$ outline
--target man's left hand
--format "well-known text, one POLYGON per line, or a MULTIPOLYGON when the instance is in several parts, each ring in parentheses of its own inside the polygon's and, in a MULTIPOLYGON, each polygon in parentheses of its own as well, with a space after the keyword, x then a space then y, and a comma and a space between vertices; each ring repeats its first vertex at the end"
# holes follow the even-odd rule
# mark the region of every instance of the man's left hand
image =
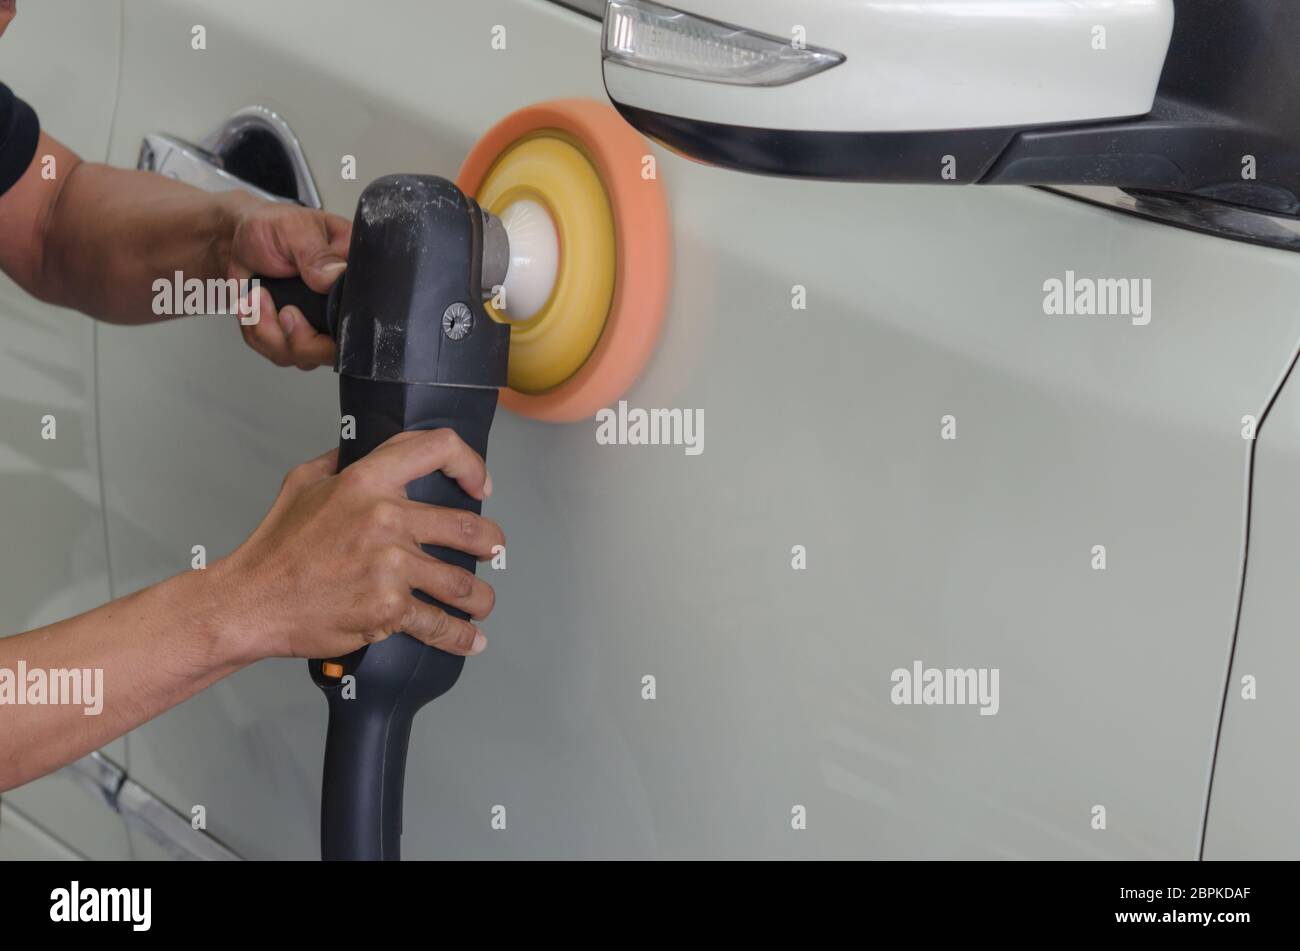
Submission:
MULTIPOLYGON (((352 223, 340 216, 302 207, 258 201, 241 207, 233 230, 228 276, 241 279, 256 275, 264 277, 301 277, 314 292, 326 293, 345 270, 352 223)), ((295 366, 304 370, 335 363, 335 343, 329 335, 316 333, 299 309, 290 305, 278 310, 268 290, 261 288, 257 323, 240 325, 246 344, 278 366, 295 366)))

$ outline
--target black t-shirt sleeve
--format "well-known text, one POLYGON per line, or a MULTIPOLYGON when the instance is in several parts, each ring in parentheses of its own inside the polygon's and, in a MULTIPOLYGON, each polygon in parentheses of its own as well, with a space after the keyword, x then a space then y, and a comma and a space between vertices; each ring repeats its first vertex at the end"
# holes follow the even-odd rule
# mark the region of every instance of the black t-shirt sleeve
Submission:
POLYGON ((36 114, 28 104, 14 96, 8 87, 0 82, 0 196, 8 191, 21 177, 29 166, 36 152, 40 128, 36 114))

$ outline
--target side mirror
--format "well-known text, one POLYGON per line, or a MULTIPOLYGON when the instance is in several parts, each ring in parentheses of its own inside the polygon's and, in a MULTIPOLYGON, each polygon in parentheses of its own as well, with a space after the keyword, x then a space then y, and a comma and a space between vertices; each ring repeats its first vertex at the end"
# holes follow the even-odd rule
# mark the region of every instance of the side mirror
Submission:
POLYGON ((1300 212, 1300 113, 1291 107, 1300 83, 1293 52, 1300 39, 1300 3, 1290 0, 833 0, 670 0, 674 8, 648 0, 609 0, 603 32, 604 78, 609 97, 630 123, 668 147, 698 161, 753 173, 844 181, 1048 185, 1098 185, 1195 195, 1283 214, 1300 212))

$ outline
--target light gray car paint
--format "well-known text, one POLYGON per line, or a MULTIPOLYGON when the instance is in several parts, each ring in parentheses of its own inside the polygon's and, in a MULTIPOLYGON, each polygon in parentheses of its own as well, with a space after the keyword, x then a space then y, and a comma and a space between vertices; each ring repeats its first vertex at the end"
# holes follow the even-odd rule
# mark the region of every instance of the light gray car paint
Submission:
MULTIPOLYGON (((1246 456, 1239 417, 1263 411, 1300 337, 1300 262, 1291 256, 1178 231, 1037 192, 870 187, 756 180, 657 156, 675 216, 676 275, 665 340, 628 402, 705 410, 707 451, 692 459, 676 448, 597 447, 592 423, 558 427, 502 415, 489 454, 498 489, 489 509, 511 538, 487 655, 471 662, 461 684, 417 720, 407 781, 407 856, 1000 855, 1195 857, 1235 607, 1243 532, 1246 456), (1066 273, 1152 279, 1152 323, 1044 316, 1042 283, 1066 273), (929 665, 1000 667, 1002 711, 891 705, 890 672, 920 659, 929 665), (791 312, 792 285, 808 287, 809 311, 791 312), (809 570, 790 570, 794 544, 808 546, 809 570), (1092 545, 1107 545, 1109 569, 1091 570, 1092 545), (958 417, 959 439, 939 439, 944 414, 958 417), (808 807, 808 831, 791 831, 793 806, 808 807), (644 675, 657 677, 658 700, 640 699, 644 675), (493 806, 507 807, 508 829, 491 829, 493 806), (1107 807, 1108 829, 1091 828, 1094 805, 1107 807)), ((594 22, 535 1, 400 7, 401 32, 368 17, 304 17, 305 5, 133 4, 113 157, 127 163, 143 135, 158 130, 192 138, 247 103, 270 105, 295 127, 329 208, 348 215, 365 180, 398 169, 452 174, 476 137, 505 112, 540 98, 601 94, 594 22), (176 32, 201 17, 210 31, 206 58, 175 48, 176 32), (358 181, 338 179, 341 155, 358 156, 358 181), (509 49, 490 50, 492 26, 507 26, 509 49), (223 70, 220 49, 239 50, 240 70, 223 70), (162 48, 168 73, 178 81, 155 83, 162 48), (478 76, 473 97, 451 91, 478 76)), ((155 328, 105 332, 100 357, 115 585, 123 592, 186 567, 193 543, 228 551, 258 522, 284 470, 335 442, 334 380, 280 372, 248 356, 233 328, 201 319, 155 328)), ((205 802, 216 834, 245 855, 314 855, 324 706, 298 661, 258 664, 135 733, 133 774, 178 805, 205 802)))

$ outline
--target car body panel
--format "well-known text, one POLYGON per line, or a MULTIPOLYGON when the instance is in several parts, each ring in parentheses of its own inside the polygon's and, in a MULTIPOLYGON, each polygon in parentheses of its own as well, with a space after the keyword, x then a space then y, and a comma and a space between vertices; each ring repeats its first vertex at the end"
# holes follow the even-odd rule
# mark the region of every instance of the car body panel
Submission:
MULTIPOLYGON (((83 612, 110 599, 110 588, 99 470, 94 361, 95 324, 81 315, 32 300, 5 275, 0 275, 0 496, 3 500, 3 547, 0 551, 0 632, 17 633, 83 612), (55 416, 55 439, 42 439, 42 417, 55 416)), ((53 4, 25 4, 3 39, 3 65, 0 78, 35 108, 44 129, 86 159, 102 161, 107 154, 117 86, 120 16, 119 0, 63 0, 53 4)), ((57 773, 3 794, 4 801, 78 852, 94 858, 124 858, 129 854, 125 829, 116 813, 89 797, 74 777, 57 773)), ((114 759, 125 759, 125 741, 119 740, 105 748, 114 759)))
MULTIPOLYGON (((676 271, 665 337, 628 403, 705 410, 707 448, 597 446, 594 423, 553 426, 500 414, 488 456, 498 489, 487 509, 510 537, 508 569, 488 573, 499 594, 487 652, 416 721, 406 782, 404 853, 409 857, 988 856, 1195 857, 1239 586, 1247 469, 1240 417, 1264 411, 1300 339, 1300 258, 1138 220, 1044 192, 816 184, 751 178, 697 166, 655 150, 675 218, 676 271), (1076 274, 1152 280, 1153 321, 1045 317, 1043 282, 1076 274), (1001 669, 1001 711, 891 704, 891 672, 913 664, 1001 669), (808 570, 791 570, 792 546, 807 546, 808 570), (808 310, 791 311, 793 285, 807 288, 808 310), (956 416, 958 439, 940 439, 941 417, 956 416), (808 808, 807 831, 791 831, 794 806, 808 808), (1097 543, 1110 553, 1105 572, 1090 567, 1097 543), (641 699, 644 676, 657 678, 657 700, 641 699), (1107 807, 1107 830, 1093 829, 1094 806, 1107 807), (492 828, 493 807, 506 806, 507 829, 492 828)), ((538 0, 386 5, 387 17, 296 1, 273 4, 132 2, 112 160, 129 165, 144 133, 163 131, 197 140, 242 105, 272 106, 298 133, 328 209, 348 215, 367 180, 396 170, 452 175, 476 138, 501 115, 535 100, 601 93, 596 22, 538 0), (190 23, 208 26, 206 53, 185 46, 190 23), (340 180, 340 159, 357 156, 358 180, 340 180), (506 26, 508 49, 490 48, 492 26, 506 26)), ((259 522, 285 470, 336 441, 335 379, 272 368, 245 350, 234 327, 200 318, 149 328, 107 328, 99 340, 105 464, 114 586, 120 594, 186 568, 196 543, 214 557, 231 549, 259 522)), ((246 669, 132 734, 132 775, 182 810, 204 803, 212 832, 246 857, 314 857, 325 709, 301 662, 281 660, 246 669)))
POLYGON ((56 837, 21 813, 12 805, 0 802, 0 861, 79 861, 84 857, 70 849, 56 837))

